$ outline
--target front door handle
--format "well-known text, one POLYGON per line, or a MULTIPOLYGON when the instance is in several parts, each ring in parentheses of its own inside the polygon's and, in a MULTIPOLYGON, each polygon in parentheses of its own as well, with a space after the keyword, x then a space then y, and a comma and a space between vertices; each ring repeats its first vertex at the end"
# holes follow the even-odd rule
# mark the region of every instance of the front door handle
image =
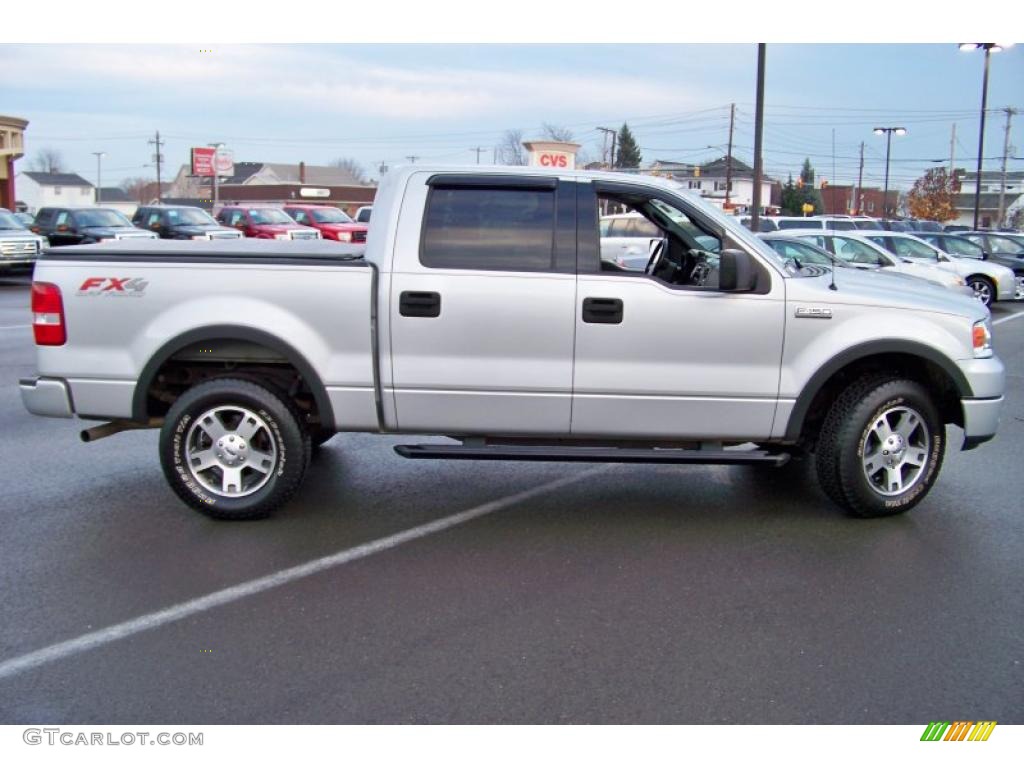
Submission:
POLYGON ((623 320, 623 300, 612 298, 605 298, 589 297, 584 299, 582 310, 582 320, 587 323, 612 324, 620 324, 623 320))
POLYGON ((439 317, 441 310, 441 297, 439 293, 431 292, 403 291, 400 295, 400 303, 399 307, 400 315, 407 317, 439 317))

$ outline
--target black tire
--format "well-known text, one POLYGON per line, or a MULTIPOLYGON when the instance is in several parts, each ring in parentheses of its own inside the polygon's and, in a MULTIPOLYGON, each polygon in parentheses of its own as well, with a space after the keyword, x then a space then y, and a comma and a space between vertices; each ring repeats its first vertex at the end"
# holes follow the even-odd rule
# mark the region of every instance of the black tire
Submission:
POLYGON ((987 307, 991 307, 996 300, 996 289, 994 284, 989 278, 979 275, 971 275, 966 280, 967 285, 975 292, 975 297, 979 299, 987 307))
POLYGON ((863 377, 850 384, 834 402, 822 426, 816 454, 816 467, 820 485, 827 495, 850 515, 863 518, 888 516, 903 513, 915 506, 925 497, 937 478, 943 461, 945 445, 945 429, 929 393, 915 381, 877 374, 863 377), (892 478, 884 463, 879 465, 876 474, 868 475, 872 454, 884 462, 889 460, 890 452, 884 458, 880 455, 886 444, 876 442, 883 419, 887 421, 883 429, 889 429, 893 417, 901 427, 903 414, 918 416, 911 439, 892 438, 903 441, 891 457, 894 462, 906 456, 921 460, 920 469, 910 463, 893 468, 899 479, 884 491, 878 487, 892 478), (899 491, 905 478, 908 486, 899 491))
MULTIPOLYGON (((160 433, 159 450, 164 475, 174 492, 188 505, 212 518, 226 520, 256 519, 267 516, 288 501, 300 485, 309 462, 310 436, 301 426, 301 417, 294 405, 263 386, 245 380, 224 378, 205 382, 185 391, 171 407, 160 433), (240 495, 229 495, 230 487, 219 493, 210 487, 218 482, 218 472, 222 487, 229 482, 219 459, 207 470, 195 471, 188 465, 188 456, 198 460, 198 454, 218 450, 209 433, 196 421, 214 410, 220 428, 235 413, 252 415, 251 424, 258 425, 249 445, 237 434, 243 424, 228 429, 224 439, 237 439, 242 450, 259 450, 263 456, 271 456, 259 470, 247 464, 238 465, 239 485, 234 487, 240 495), (204 451, 196 450, 205 440, 211 442, 204 451), (247 483, 253 490, 245 489, 247 483)), ((249 454, 230 453, 227 460, 239 461, 249 454)))

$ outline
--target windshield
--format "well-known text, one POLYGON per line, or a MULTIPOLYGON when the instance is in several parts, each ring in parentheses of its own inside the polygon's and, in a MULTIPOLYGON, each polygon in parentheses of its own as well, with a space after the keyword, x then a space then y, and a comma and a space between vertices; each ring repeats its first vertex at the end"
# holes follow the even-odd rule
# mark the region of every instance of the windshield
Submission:
POLYGON ((283 210, 267 208, 268 209, 248 209, 248 215, 253 224, 293 224, 295 223, 283 210))
POLYGON ((133 226, 128 219, 117 211, 104 209, 97 209, 93 210, 84 210, 76 211, 74 215, 74 219, 77 225, 81 227, 131 227, 133 226))
POLYGON ((352 219, 340 209, 334 208, 325 208, 323 209, 313 209, 311 212, 312 218, 319 223, 353 223, 352 219))
POLYGON ((166 212, 170 225, 215 225, 218 223, 204 211, 200 209, 192 208, 170 208, 166 212))
POLYGON ((926 243, 919 240, 906 237, 893 237, 893 247, 896 254, 901 257, 921 259, 937 260, 937 251, 926 243))
POLYGON ((766 241, 771 247, 788 261, 796 260, 802 265, 813 264, 817 265, 830 266, 834 263, 828 253, 812 245, 785 240, 773 240, 766 241))
POLYGON ((866 243, 846 237, 833 237, 833 245, 837 256, 852 263, 875 266, 879 266, 880 259, 884 266, 892 266, 891 260, 866 243))
POLYGON ((25 228, 13 214, 4 211, 0 211, 0 229, 11 230, 20 230, 25 228))
POLYGON ((964 237, 950 236, 944 237, 945 251, 953 255, 971 258, 982 259, 984 255, 983 249, 977 244, 964 237))

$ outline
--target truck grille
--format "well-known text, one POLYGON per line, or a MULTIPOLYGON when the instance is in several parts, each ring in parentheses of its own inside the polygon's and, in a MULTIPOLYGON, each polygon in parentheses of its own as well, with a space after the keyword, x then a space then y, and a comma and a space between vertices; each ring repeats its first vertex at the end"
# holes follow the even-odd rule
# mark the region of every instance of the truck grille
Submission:
POLYGON ((238 232, 215 232, 210 234, 210 239, 239 239, 242 237, 242 233, 238 232))
POLYGON ((318 235, 317 231, 290 230, 291 240, 302 240, 317 239, 318 235))
POLYGON ((115 233, 115 239, 119 240, 132 239, 157 239, 157 236, 151 232, 143 232, 136 233, 115 233))
POLYGON ((37 255, 39 252, 39 242, 35 240, 16 241, 4 241, 0 242, 0 254, 6 257, 17 256, 24 256, 37 255))

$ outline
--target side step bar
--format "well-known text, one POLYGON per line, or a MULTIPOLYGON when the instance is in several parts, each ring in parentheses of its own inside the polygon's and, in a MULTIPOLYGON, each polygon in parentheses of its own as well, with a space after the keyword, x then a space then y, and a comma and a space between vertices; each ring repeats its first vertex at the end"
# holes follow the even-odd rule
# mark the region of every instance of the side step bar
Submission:
POLYGON ((719 465, 764 464, 778 467, 787 463, 791 457, 788 453, 772 453, 762 450, 706 450, 663 448, 602 448, 567 446, 532 446, 510 445, 471 446, 454 444, 395 445, 394 451, 403 458, 418 459, 594 462, 677 464, 715 464, 719 465))

